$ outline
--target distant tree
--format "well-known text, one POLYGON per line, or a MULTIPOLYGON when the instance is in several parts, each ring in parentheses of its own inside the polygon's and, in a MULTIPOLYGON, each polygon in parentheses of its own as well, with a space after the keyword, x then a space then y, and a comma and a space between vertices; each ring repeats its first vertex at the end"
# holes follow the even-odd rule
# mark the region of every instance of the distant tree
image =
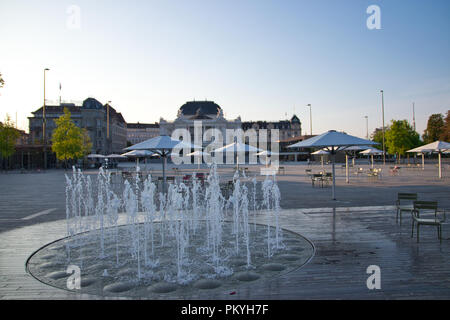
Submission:
POLYGON ((57 159, 64 160, 67 168, 67 161, 81 158, 85 156, 92 146, 89 147, 90 141, 89 137, 85 131, 75 125, 71 118, 71 114, 67 108, 64 108, 64 115, 55 120, 56 126, 52 136, 52 149, 56 154, 57 159))
POLYGON ((421 145, 420 137, 419 135, 408 122, 407 120, 392 120, 389 129, 385 134, 386 146, 389 153, 398 155, 397 159, 400 159, 400 156, 405 155, 406 151, 412 149, 421 145))
POLYGON ((439 140, 440 137, 443 132, 444 126, 444 119, 442 114, 432 114, 429 118, 427 123, 427 127, 423 135, 423 139, 426 144, 429 143, 439 140))
POLYGON ((444 126, 440 137, 439 140, 443 141, 450 142, 450 110, 448 110, 447 113, 446 117, 444 121, 444 126))
MULTIPOLYGON (((376 128, 372 134, 371 135, 371 140, 378 143, 381 147, 383 143, 383 132, 382 128, 376 128)), ((385 133, 389 128, 390 127, 385 127, 385 133)))
POLYGON ((6 117, 4 124, 0 122, 0 156, 2 159, 2 166, 3 168, 4 161, 9 157, 14 154, 16 142, 20 135, 19 131, 15 127, 8 114, 6 117))
POLYGON ((1 89, 4 85, 4 81, 1 72, 0 74, 0 87, 1 89))

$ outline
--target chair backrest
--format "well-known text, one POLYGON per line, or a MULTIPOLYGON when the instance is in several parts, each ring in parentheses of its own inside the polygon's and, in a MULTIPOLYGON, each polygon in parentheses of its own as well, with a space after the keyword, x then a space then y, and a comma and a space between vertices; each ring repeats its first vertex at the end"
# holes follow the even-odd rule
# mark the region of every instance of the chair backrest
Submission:
POLYGON ((438 205, 437 201, 414 201, 414 210, 412 211, 412 215, 414 219, 418 219, 419 217, 419 213, 421 210, 424 211, 432 211, 436 218, 438 205))
POLYGON ((417 200, 418 198, 417 193, 398 193, 398 200, 417 200))
POLYGON ((438 202, 436 201, 414 201, 414 209, 416 209, 421 210, 419 209, 426 210, 437 210, 438 206, 438 202))

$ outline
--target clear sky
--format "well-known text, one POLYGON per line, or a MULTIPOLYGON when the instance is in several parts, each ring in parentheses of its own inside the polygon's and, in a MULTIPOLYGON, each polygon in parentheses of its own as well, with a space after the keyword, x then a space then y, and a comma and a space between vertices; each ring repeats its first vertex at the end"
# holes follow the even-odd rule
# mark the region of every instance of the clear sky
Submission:
POLYGON ((154 122, 160 119, 174 120, 179 107, 188 100, 213 100, 223 108, 226 117, 232 119, 241 116, 242 120, 279 120, 291 117, 294 111, 301 118, 304 134, 310 127, 308 103, 312 104, 313 132, 318 134, 330 129, 342 130, 364 138, 366 131, 365 115, 369 116, 369 132, 382 125, 380 88, 385 91, 385 120, 398 119, 412 120, 412 103, 415 102, 417 131, 422 134, 430 113, 446 113, 450 106, 450 0, 385 0, 338 0, 281 1, 247 0, 71 1, 1 0, 0 5, 0 69, 6 84, 0 91, 0 121, 9 113, 14 121, 17 115, 19 127, 28 131, 28 116, 43 104, 43 70, 47 67, 47 99, 57 101, 59 97, 59 82, 63 100, 82 100, 91 95, 103 103, 111 100, 114 107, 123 114, 127 122, 154 122), (366 23, 368 6, 374 4, 381 8, 381 30, 368 30, 366 23), (75 4, 80 10, 79 29, 73 12, 68 8, 75 4))

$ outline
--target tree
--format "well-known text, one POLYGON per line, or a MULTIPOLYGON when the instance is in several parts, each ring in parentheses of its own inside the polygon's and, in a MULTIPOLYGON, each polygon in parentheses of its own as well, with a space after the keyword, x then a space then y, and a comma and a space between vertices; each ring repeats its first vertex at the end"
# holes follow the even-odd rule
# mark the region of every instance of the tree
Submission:
POLYGON ((407 120, 392 120, 389 129, 385 134, 386 146, 389 153, 398 155, 398 159, 400 159, 400 156, 405 154, 407 150, 412 149, 421 145, 420 137, 418 133, 414 130, 407 120))
POLYGON ((15 128, 13 123, 11 120, 9 115, 7 115, 4 123, 0 123, 0 156, 2 159, 6 159, 15 153, 15 145, 17 140, 20 136, 19 131, 15 128))
POLYGON ((450 142, 450 110, 448 110, 447 113, 446 117, 444 121, 445 122, 443 128, 442 132, 439 138, 439 140, 443 141, 450 142))
POLYGON ((55 120, 56 126, 52 136, 52 149, 56 154, 57 159, 64 160, 67 167, 67 161, 82 158, 87 154, 92 146, 86 130, 77 127, 71 119, 71 114, 67 108, 64 108, 64 115, 55 120))
POLYGON ((0 87, 1 89, 4 85, 4 81, 1 72, 0 74, 0 87))
MULTIPOLYGON (((381 147, 383 143, 383 132, 382 128, 376 128, 372 134, 371 133, 371 137, 372 141, 377 142, 381 147)), ((389 128, 390 127, 385 127, 385 133, 389 128)))
POLYGON ((443 115, 441 114, 432 114, 429 118, 427 123, 427 127, 423 135, 423 139, 426 144, 429 143, 439 140, 440 137, 443 132, 444 126, 444 122, 443 115))

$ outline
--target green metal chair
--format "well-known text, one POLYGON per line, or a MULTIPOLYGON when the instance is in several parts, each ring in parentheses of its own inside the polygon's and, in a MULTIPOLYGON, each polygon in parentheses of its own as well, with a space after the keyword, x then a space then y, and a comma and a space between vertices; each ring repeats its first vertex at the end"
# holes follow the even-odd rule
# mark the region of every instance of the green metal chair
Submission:
POLYGON ((412 230, 411 237, 413 237, 414 231, 414 224, 417 224, 417 242, 419 242, 419 235, 420 225, 426 225, 437 226, 438 238, 442 243, 442 223, 445 222, 445 211, 441 211, 443 214, 443 218, 441 219, 438 218, 438 203, 435 201, 414 201, 414 209, 410 212, 412 212, 412 230), (434 218, 426 218, 420 217, 420 213, 424 211, 430 213, 434 214, 434 218))
POLYGON ((414 201, 417 201, 418 198, 417 193, 398 193, 398 197, 396 203, 397 212, 396 213, 396 222, 398 223, 400 216, 400 226, 401 224, 402 216, 402 212, 407 211, 407 212, 411 212, 414 208, 414 201))

